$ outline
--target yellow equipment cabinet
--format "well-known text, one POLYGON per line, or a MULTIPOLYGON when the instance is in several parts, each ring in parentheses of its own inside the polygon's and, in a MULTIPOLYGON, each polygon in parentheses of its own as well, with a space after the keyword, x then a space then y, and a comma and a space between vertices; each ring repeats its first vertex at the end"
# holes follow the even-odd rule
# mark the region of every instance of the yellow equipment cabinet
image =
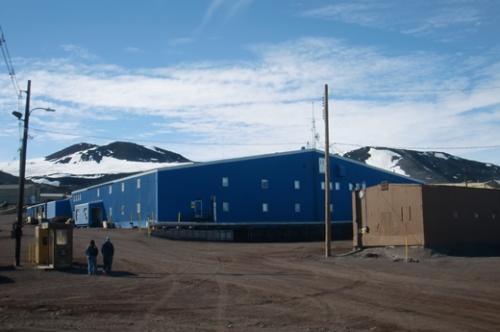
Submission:
POLYGON ((38 265, 58 269, 70 268, 72 264, 73 238, 73 225, 60 223, 45 222, 35 228, 35 263, 38 265))

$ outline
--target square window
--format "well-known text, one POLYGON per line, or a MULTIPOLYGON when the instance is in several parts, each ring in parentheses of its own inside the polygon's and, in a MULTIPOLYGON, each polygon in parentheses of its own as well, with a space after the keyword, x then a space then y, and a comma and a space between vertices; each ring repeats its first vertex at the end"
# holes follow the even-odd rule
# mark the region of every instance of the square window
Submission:
POLYGON ((300 182, 299 180, 295 180, 294 183, 294 189, 299 190, 300 188, 300 182))
POLYGON ((229 203, 227 202, 223 202, 222 204, 223 212, 229 212, 229 203))
POLYGON ((294 209, 296 213, 300 213, 301 211, 301 207, 300 203, 295 203, 294 205, 294 209))
POLYGON ((123 181, 121 184, 121 191, 124 192, 125 190, 125 184, 123 181))
POLYGON ((269 181, 266 179, 261 179, 261 188, 264 189, 268 189, 269 187, 269 181))
POLYGON ((140 189, 141 187, 141 178, 138 178, 137 181, 137 189, 140 189))
POLYGON ((268 212, 268 204, 266 203, 262 203, 262 212, 268 212))
POLYGON ((228 187, 229 185, 229 181, 228 177, 222 177, 222 186, 224 187, 228 187))

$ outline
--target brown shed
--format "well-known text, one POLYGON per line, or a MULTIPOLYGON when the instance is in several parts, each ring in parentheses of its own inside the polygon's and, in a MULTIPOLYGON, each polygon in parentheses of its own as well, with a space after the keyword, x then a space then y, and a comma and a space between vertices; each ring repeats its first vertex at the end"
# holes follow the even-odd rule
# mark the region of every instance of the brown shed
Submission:
POLYGON ((370 246, 405 245, 419 245, 427 247, 445 247, 463 245, 500 245, 500 190, 413 184, 382 184, 353 193, 353 223, 354 245, 359 247, 370 246))

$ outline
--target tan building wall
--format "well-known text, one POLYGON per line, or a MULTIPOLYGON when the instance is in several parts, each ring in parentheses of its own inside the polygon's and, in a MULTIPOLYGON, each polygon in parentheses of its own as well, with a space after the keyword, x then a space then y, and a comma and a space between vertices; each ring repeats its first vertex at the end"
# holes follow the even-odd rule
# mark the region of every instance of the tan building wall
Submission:
MULTIPOLYGON (((362 245, 368 246, 403 245, 407 242, 410 245, 424 245, 422 206, 420 185, 406 185, 388 184, 386 185, 379 185, 368 188, 363 192, 360 201, 361 210, 354 214, 355 216, 353 224, 355 236, 359 236, 359 232, 357 228, 361 231, 362 245), (359 226, 356 221, 358 213, 361 212, 361 222, 359 226)), ((354 242, 358 241, 355 237, 354 242)))
POLYGON ((361 198, 356 199, 355 195, 360 193, 353 193, 353 219, 354 246, 363 246, 412 245, 423 245, 427 247, 443 247, 470 244, 493 245, 500 245, 500 190, 470 188, 447 186, 395 184, 387 184, 367 188, 363 193, 361 198))

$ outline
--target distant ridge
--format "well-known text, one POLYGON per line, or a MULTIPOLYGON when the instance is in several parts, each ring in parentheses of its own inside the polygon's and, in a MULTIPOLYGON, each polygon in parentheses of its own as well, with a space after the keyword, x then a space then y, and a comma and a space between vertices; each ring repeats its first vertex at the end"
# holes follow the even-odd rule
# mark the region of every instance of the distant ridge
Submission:
POLYGON ((447 183, 476 182, 500 181, 500 167, 490 163, 485 163, 464 159, 444 152, 430 151, 425 152, 412 150, 367 146, 345 153, 345 157, 401 174, 426 182, 433 183, 447 183))

